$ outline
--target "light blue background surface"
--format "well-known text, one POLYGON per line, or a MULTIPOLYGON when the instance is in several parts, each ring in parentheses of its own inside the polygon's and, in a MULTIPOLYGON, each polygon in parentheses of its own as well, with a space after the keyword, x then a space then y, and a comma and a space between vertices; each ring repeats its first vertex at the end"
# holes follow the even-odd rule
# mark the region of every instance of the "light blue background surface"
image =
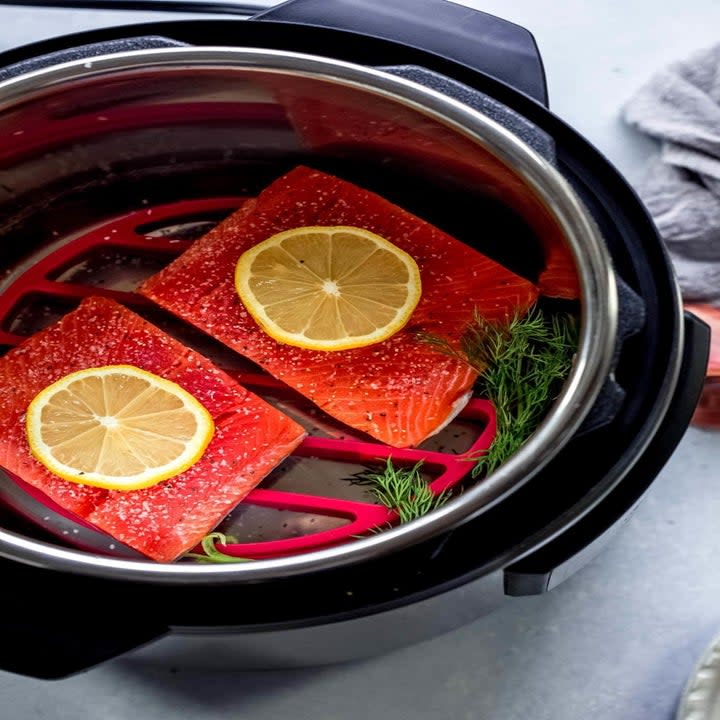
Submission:
MULTIPOLYGON (((720 629, 720 435, 691 430, 633 518, 609 549, 579 574, 546 596, 510 600, 499 611, 446 636, 359 664, 286 672, 204 674, 179 668, 147 669, 126 657, 71 679, 50 683, 0 673, 0 718, 7 719, 203 720, 251 718, 255 720, 358 720, 365 718, 491 720, 669 720, 697 656, 720 629)), ((553 4, 536 0, 490 0, 465 3, 517 22, 534 32, 546 64, 552 109, 578 129, 634 181, 654 146, 621 125, 618 108, 653 70, 696 49, 720 41, 720 4, 715 0, 556 0, 553 4)), ((49 36, 114 24, 150 20, 158 15, 9 8, 0 8, 0 50, 49 36)), ((22 592, 21 588, 2 587, 2 592, 22 592)))

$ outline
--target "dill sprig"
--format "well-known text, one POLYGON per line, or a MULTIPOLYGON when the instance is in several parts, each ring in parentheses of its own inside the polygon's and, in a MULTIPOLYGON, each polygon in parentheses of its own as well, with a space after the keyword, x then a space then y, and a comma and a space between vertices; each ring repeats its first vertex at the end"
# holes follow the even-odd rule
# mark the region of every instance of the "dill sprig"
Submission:
POLYGON ((478 458, 472 473, 474 478, 482 472, 489 474, 499 467, 527 441, 547 413, 550 403, 556 398, 560 383, 569 375, 577 345, 577 327, 574 317, 567 315, 558 315, 546 318, 540 310, 534 309, 524 318, 515 317, 506 327, 478 321, 486 340, 474 346, 473 355, 486 362, 487 368, 479 378, 478 389, 492 401, 496 411, 497 425, 496 437, 487 453, 478 458))
POLYGON ((439 507, 449 499, 449 493, 434 495, 427 482, 423 479, 420 471, 422 460, 411 468, 395 468, 391 458, 387 458, 384 468, 378 471, 364 471, 355 476, 357 483, 369 486, 376 499, 388 508, 397 512, 401 524, 409 522, 422 516, 439 507))
POLYGON ((423 339, 441 352, 464 360, 480 374, 477 384, 477 392, 492 401, 496 411, 497 427, 496 437, 488 451, 475 459, 472 476, 491 473, 501 465, 525 443, 540 423, 557 394, 560 383, 569 374, 577 346, 577 327, 575 318, 569 315, 556 315, 548 316, 535 306, 524 316, 516 315, 507 323, 487 321, 477 313, 461 337, 458 347, 453 347, 445 339, 424 335, 423 339))
POLYGON ((252 559, 233 556, 223 553, 217 549, 215 544, 218 543, 225 545, 231 542, 226 535, 220 532, 211 532, 202 539, 201 544, 203 550, 205 554, 193 553, 186 553, 184 557, 193 558, 200 562, 211 563, 227 563, 248 562, 252 559))

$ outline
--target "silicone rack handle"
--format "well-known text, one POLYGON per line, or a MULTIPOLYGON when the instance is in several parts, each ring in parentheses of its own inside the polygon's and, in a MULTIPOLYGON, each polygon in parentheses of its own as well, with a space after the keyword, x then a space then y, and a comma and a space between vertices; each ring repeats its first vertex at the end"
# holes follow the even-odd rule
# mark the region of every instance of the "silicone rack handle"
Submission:
POLYGON ((543 65, 533 36, 524 28, 500 18, 444 0, 324 0, 288 0, 290 1, 254 16, 251 20, 281 22, 316 26, 348 31, 395 42, 429 52, 489 75, 547 105, 547 90, 543 65))

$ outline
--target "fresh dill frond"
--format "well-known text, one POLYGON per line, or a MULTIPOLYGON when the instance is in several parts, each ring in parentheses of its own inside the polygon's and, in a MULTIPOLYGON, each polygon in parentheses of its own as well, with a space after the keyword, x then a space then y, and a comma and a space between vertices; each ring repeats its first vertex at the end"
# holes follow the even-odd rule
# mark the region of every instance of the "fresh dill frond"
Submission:
POLYGON ((355 476, 355 482, 368 486, 377 500, 388 508, 397 512, 401 524, 409 522, 425 515, 445 503, 450 497, 449 493, 434 495, 427 482, 423 479, 420 471, 422 460, 411 468, 395 468, 391 458, 387 458, 384 468, 378 471, 365 471, 355 476))
POLYGON ((569 374, 577 344, 577 327, 574 317, 567 315, 546 316, 537 308, 532 308, 525 317, 515 317, 506 325, 490 323, 476 315, 471 333, 472 342, 467 345, 468 358, 475 367, 479 361, 487 365, 478 382, 478 390, 492 401, 496 412, 497 430, 496 437, 487 453, 478 458, 472 474, 474 478, 482 472, 489 474, 499 467, 527 441, 544 417, 562 382, 569 374))
POLYGON ((207 534, 200 543, 205 554, 193 553, 186 553, 184 557, 193 558, 200 562, 211 563, 227 563, 250 562, 252 559, 233 556, 223 553, 216 548, 216 542, 225 545, 233 541, 224 534, 218 531, 207 534))
POLYGON ((556 395, 561 383, 569 374, 577 347, 577 323, 572 315, 547 315, 535 305, 525 316, 516 315, 508 322, 487 321, 477 313, 462 335, 458 347, 453 347, 445 339, 424 335, 422 339, 443 353, 463 360, 480 374, 476 386, 480 395, 487 397, 495 407, 497 426, 496 437, 486 453, 476 458, 472 476, 491 473, 501 465, 525 443, 539 425, 556 395))

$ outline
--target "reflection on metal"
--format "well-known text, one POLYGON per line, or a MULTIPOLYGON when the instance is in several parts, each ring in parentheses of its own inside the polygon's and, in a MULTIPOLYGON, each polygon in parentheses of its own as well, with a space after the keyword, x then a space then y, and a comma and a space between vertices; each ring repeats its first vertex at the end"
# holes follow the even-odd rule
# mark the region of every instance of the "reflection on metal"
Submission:
MULTIPOLYGON (((237 89, 236 103, 250 102, 254 113, 270 113, 276 121, 284 110, 276 88, 304 87, 309 102, 340 90, 343 95, 354 93, 364 105, 392 120, 400 116, 424 133, 464 146, 481 161, 493 164, 524 197, 548 213, 573 256, 581 286, 580 341, 575 366, 551 412, 526 445, 499 470, 431 514, 413 522, 355 542, 288 557, 224 566, 159 565, 104 558, 45 544, 0 530, 0 554, 20 561, 67 571, 156 582, 216 583, 286 576, 370 559, 433 537, 483 512, 521 486, 555 456, 573 435, 592 405, 606 377, 614 349, 617 321, 616 287, 610 259, 594 221, 560 173, 520 139, 479 112, 440 93, 386 73, 325 58, 278 51, 206 48, 175 48, 122 53, 65 64, 0 83, 0 135, 19 133, 12 144, 0 145, 6 164, 23 146, 23 136, 34 117, 56 146, 82 147, 89 130, 74 138, 63 135, 63 129, 79 132, 78 122, 94 123, 99 138, 111 112, 116 122, 156 123, 155 138, 162 143, 169 120, 187 110, 202 128, 204 107, 185 101, 210 81, 217 92, 223 86, 237 89), (67 123, 83 97, 103 109, 67 123), (244 95, 264 85, 273 87, 276 105, 244 95), (139 114, 134 106, 141 101, 152 107, 139 114)), ((264 146, 243 149, 257 154, 280 156, 276 148, 264 146)), ((217 112, 232 113, 238 110, 221 101, 217 112)), ((425 168, 434 178, 438 168, 425 168)))

